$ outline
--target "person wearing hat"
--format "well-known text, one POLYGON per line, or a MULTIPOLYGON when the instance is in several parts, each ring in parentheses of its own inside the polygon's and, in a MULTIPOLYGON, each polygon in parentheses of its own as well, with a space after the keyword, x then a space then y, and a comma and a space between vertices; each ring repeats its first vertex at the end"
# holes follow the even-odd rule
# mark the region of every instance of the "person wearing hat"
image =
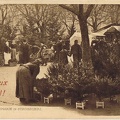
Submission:
POLYGON ((20 99, 20 101, 24 103, 28 103, 32 100, 34 100, 33 90, 35 79, 36 81, 36 76, 38 75, 40 71, 40 67, 39 66, 41 61, 40 59, 36 59, 35 61, 24 64, 21 64, 16 72, 16 97, 20 99))
POLYGON ((62 67, 66 67, 64 66, 68 64, 68 56, 67 58, 68 54, 68 50, 67 50, 65 45, 61 47, 63 48, 62 49, 59 54, 59 63, 62 67))
POLYGON ((79 62, 81 62, 82 56, 82 51, 81 47, 78 43, 78 40, 75 40, 74 43, 75 44, 71 46, 70 56, 71 55, 73 55, 73 65, 75 68, 79 66, 79 62))
POLYGON ((30 47, 24 38, 22 42, 21 40, 21 43, 19 45, 19 62, 20 64, 24 64, 28 62, 29 62, 29 55, 30 47))

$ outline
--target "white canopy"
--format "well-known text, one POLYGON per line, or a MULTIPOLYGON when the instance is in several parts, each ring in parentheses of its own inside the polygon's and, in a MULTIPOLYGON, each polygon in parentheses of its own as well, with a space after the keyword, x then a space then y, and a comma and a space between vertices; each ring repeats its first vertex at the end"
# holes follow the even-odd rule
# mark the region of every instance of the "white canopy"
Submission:
MULTIPOLYGON (((104 37, 105 35, 104 34, 105 32, 113 27, 119 31, 120 31, 120 26, 111 26, 107 28, 94 33, 89 34, 90 45, 93 39, 94 40, 96 37, 97 36, 99 36, 104 37)), ((76 32, 71 36, 70 41, 70 45, 73 45, 75 40, 78 40, 79 44, 81 44, 82 38, 81 37, 81 33, 80 32, 76 32)))
POLYGON ((82 40, 81 37, 81 33, 80 32, 76 32, 71 36, 70 41, 70 45, 73 45, 75 40, 78 40, 78 42, 80 45, 82 40))
MULTIPOLYGON (((76 32, 71 36, 70 41, 70 45, 73 45, 75 40, 78 40, 78 43, 81 44, 82 38, 81 37, 81 33, 80 32, 76 32)), ((91 34, 89 35, 90 45, 92 41, 94 36, 96 35, 93 34, 91 34)))
POLYGON ((120 33, 120 26, 110 26, 113 27, 119 31, 120 33))

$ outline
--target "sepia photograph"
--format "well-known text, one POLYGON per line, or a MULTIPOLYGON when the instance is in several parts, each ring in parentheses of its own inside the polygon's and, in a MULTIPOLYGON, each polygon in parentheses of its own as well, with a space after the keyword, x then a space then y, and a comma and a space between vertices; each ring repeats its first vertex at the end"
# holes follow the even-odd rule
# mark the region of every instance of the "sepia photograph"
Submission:
POLYGON ((69 2, 66 4, 52 4, 47 4, 8 4, 0 3, 0 118, 37 118, 41 119, 46 118, 53 119, 62 118, 72 119, 79 118, 87 118, 114 117, 119 117, 120 113, 120 4, 94 4, 90 3, 82 4, 82 2, 77 4, 70 4, 69 2))

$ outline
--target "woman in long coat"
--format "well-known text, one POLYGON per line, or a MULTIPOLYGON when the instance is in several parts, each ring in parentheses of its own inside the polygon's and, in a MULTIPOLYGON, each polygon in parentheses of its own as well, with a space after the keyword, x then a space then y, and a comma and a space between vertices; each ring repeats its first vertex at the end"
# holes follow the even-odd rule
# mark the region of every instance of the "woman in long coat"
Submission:
POLYGON ((38 75, 40 71, 39 65, 40 61, 38 60, 36 60, 33 62, 20 65, 16 73, 16 97, 19 98, 21 102, 26 102, 26 103, 30 101, 31 99, 32 101, 34 97, 33 92, 34 82, 36 78, 37 74, 38 75))
POLYGON ((65 46, 63 46, 62 49, 59 54, 59 64, 63 66, 66 66, 64 65, 68 64, 68 56, 67 58, 68 54, 68 51, 67 51, 65 46))

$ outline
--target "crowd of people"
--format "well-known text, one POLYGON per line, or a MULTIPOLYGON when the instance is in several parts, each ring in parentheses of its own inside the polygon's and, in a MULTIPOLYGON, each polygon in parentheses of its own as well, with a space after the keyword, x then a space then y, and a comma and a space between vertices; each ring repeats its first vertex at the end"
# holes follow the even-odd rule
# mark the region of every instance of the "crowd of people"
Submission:
MULTIPOLYGON (((28 60, 29 56, 28 48, 29 50, 29 46, 24 40, 24 43, 20 44, 19 48, 20 52, 20 65, 16 73, 16 97, 20 99, 21 102, 28 103, 31 101, 36 101, 34 94, 34 90, 36 77, 39 73, 40 71, 40 64, 44 63, 43 62, 43 60, 46 65, 47 63, 47 58, 44 57, 44 59, 41 58, 40 53, 40 52, 45 50, 46 49, 45 46, 37 52, 38 53, 40 54, 37 54, 38 57, 35 57, 34 59, 34 55, 36 55, 36 54, 35 49, 33 49, 31 56, 30 54, 31 61, 28 60)), ((78 43, 78 40, 75 40, 73 45, 70 47, 69 41, 67 41, 63 43, 63 41, 59 41, 53 46, 54 58, 53 62, 57 62, 59 65, 64 66, 67 64, 68 64, 68 56, 74 55, 73 56, 73 66, 76 67, 80 64, 78 63, 81 62, 82 56, 82 52, 81 47, 78 43)), ((42 52, 43 55, 42 56, 44 56, 45 52, 42 52)))
POLYGON ((80 64, 78 63, 81 62, 82 56, 82 51, 81 47, 78 43, 78 39, 74 41, 74 45, 71 46, 69 40, 64 41, 60 39, 59 39, 57 43, 52 46, 53 47, 48 49, 46 45, 41 45, 40 47, 36 45, 33 46, 27 43, 27 42, 24 38, 23 40, 18 43, 20 44, 17 44, 14 42, 11 43, 10 46, 6 46, 5 39, 4 42, 1 43, 5 45, 3 46, 2 44, 1 48, 2 53, 7 52, 11 53, 11 62, 17 59, 17 61, 19 64, 19 66, 16 72, 16 97, 19 98, 22 103, 28 103, 31 101, 36 101, 34 94, 34 90, 36 78, 37 76, 40 72, 40 65, 47 65, 47 62, 52 60, 52 62, 57 63, 61 66, 63 67, 68 64, 68 56, 72 56, 73 58, 73 66, 76 67, 80 64), (4 51, 3 49, 4 48, 4 51))
MULTIPOLYGON (((12 45, 12 50, 14 51, 15 46, 16 47, 17 47, 16 49, 18 58, 17 58, 18 59, 18 63, 21 64, 21 63, 23 64, 34 61, 36 59, 41 58, 42 62, 41 61, 41 65, 45 65, 46 66, 48 61, 50 61, 61 64, 61 65, 65 65, 68 64, 69 60, 67 59, 70 57, 72 57, 73 66, 76 67, 78 66, 79 62, 81 62, 82 56, 82 51, 81 47, 78 43, 78 40, 76 40, 74 41, 74 45, 71 46, 69 40, 64 41, 64 40, 59 39, 57 43, 51 46, 53 47, 49 48, 48 49, 47 45, 43 45, 39 46, 35 45, 34 46, 30 45, 25 41, 27 40, 20 41, 19 45, 18 46, 12 45)), ((12 56, 15 56, 15 57, 11 57, 14 59, 16 59, 16 58, 15 53, 13 52, 12 51, 12 56)))
MULTIPOLYGON (((48 46, 43 44, 41 46, 33 45, 28 44, 26 40, 24 39, 20 41, 16 44, 17 43, 13 42, 7 46, 5 46, 6 44, 2 45, 1 44, 2 58, 5 62, 4 53, 4 52, 8 51, 11 55, 11 59, 8 61, 8 65, 10 61, 13 62, 15 61, 16 62, 20 64, 23 64, 34 61, 35 59, 40 58, 42 59, 41 65, 45 65, 46 66, 48 61, 56 62, 64 65, 67 64, 68 64, 68 56, 72 56, 73 58, 73 62, 75 67, 76 65, 74 64, 78 64, 81 60, 82 56, 82 52, 81 47, 78 43, 78 39, 77 41, 76 39, 73 46, 70 45, 70 41, 68 40, 61 40, 61 38, 54 44, 53 44, 51 48, 48 48, 48 46), (3 48, 5 48, 5 50, 2 49, 3 48), (4 45, 5 47, 3 47, 4 45)), ((4 43, 3 41, 2 44, 4 43)), ((2 61, 1 59, 0 61, 2 61)))
POLYGON ((66 66, 64 65, 68 64, 68 57, 72 57, 71 56, 73 57, 73 61, 71 62, 73 62, 73 66, 76 67, 78 66, 81 61, 82 57, 82 51, 81 47, 78 43, 78 40, 75 40, 74 43, 75 44, 71 46, 69 42, 69 41, 64 42, 64 43, 63 45, 62 41, 60 41, 54 46, 55 56, 55 62, 57 62, 61 65, 66 66))
POLYGON ((44 45, 41 46, 33 45, 28 44, 26 40, 25 39, 21 41, 20 40, 18 44, 12 44, 10 45, 12 49, 11 50, 11 59, 15 60, 16 59, 19 64, 23 64, 34 61, 36 59, 41 58, 43 62, 40 63, 43 65, 47 65, 48 56, 46 52, 47 51, 47 47, 44 45))

